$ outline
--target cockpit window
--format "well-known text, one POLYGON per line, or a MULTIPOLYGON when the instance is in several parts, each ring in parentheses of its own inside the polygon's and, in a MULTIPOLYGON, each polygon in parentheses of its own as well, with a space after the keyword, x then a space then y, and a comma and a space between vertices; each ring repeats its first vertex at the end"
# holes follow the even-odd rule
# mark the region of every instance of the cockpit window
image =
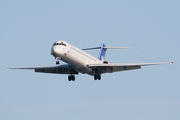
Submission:
POLYGON ((61 43, 54 43, 54 45, 61 45, 66 46, 66 43, 65 45, 62 41, 61 43))

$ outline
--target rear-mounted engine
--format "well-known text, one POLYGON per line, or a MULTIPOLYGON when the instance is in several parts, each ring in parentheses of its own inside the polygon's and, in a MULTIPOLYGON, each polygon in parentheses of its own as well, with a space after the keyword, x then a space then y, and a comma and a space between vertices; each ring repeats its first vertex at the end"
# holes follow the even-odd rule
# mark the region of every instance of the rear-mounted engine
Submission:
POLYGON ((110 64, 110 62, 106 61, 104 61, 103 64, 110 64))

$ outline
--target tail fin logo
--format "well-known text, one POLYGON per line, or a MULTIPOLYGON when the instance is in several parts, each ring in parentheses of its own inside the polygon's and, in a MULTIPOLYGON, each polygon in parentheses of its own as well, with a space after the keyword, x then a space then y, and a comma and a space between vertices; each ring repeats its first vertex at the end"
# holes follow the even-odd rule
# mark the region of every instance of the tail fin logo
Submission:
POLYGON ((102 55, 100 60, 103 61, 104 61, 104 55, 103 57, 102 55))

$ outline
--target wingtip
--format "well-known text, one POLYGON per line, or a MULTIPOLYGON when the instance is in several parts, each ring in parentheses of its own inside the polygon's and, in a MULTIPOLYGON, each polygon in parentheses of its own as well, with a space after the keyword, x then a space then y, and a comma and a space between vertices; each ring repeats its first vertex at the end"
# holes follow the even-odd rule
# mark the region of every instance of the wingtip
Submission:
POLYGON ((169 62, 169 64, 173 64, 173 62, 169 62))
POLYGON ((6 70, 9 70, 9 68, 6 68, 6 70))

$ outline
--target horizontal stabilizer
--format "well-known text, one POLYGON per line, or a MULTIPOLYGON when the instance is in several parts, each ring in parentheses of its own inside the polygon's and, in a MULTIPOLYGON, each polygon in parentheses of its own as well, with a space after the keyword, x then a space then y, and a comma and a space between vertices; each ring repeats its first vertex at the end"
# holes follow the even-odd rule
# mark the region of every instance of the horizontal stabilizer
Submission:
MULTIPOLYGON (((138 49, 135 47, 102 47, 105 49, 138 49)), ((86 48, 81 50, 90 50, 97 49, 101 49, 101 47, 95 47, 91 48, 86 48)))
POLYGON ((138 49, 135 47, 104 47, 102 48, 111 49, 138 49))
POLYGON ((97 49, 101 49, 101 47, 96 47, 92 48, 86 48, 81 50, 88 50, 97 49))

